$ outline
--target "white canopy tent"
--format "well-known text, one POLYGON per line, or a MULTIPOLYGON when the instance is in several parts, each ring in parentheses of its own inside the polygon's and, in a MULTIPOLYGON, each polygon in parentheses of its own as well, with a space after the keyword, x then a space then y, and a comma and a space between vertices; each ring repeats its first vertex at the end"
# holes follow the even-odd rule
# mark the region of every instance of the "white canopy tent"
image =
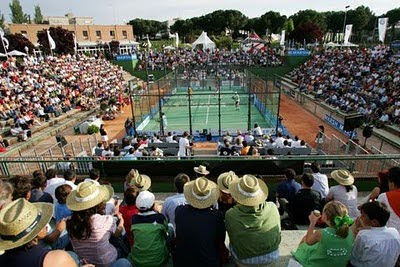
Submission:
POLYGON ((12 50, 14 51, 8 52, 9 57, 10 56, 26 56, 26 54, 22 52, 16 50, 12 50))
POLYGON ((214 42, 208 37, 206 32, 203 31, 202 33, 194 43, 192 43, 192 50, 195 50, 197 46, 202 46, 202 49, 207 49, 214 50, 216 46, 214 42))
POLYGON ((164 50, 175 50, 175 47, 171 46, 168 46, 164 47, 164 50))
POLYGON ((341 45, 343 47, 359 47, 359 45, 352 43, 348 42, 341 45))

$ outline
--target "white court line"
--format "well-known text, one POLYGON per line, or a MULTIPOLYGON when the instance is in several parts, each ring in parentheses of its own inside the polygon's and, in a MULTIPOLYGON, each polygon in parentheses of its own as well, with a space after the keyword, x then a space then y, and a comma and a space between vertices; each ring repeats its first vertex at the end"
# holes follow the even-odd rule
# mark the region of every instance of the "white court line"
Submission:
POLYGON ((209 112, 210 104, 210 100, 211 96, 210 94, 208 98, 207 111, 205 124, 207 125, 208 123, 209 112))

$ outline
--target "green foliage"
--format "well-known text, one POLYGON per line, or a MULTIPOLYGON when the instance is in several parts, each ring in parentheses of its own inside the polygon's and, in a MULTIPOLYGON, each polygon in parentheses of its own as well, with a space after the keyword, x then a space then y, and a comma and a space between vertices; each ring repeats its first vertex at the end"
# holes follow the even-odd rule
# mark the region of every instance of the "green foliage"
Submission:
POLYGON ((119 47, 120 43, 117 41, 114 40, 109 43, 109 44, 112 56, 113 55, 119 54, 119 47))
MULTIPOLYGON (((347 15, 346 24, 353 24, 353 28, 354 32, 360 31, 363 30, 372 30, 371 28, 367 28, 368 24, 369 24, 370 19, 375 17, 369 8, 370 7, 360 6, 353 10, 349 10, 347 15)), ((376 24, 373 24, 372 26, 373 28, 376 24)), ((375 22, 376 23, 376 19, 375 22)))
MULTIPOLYGON (((60 27, 54 28, 55 27, 50 27, 49 31, 51 36, 55 42, 56 46, 55 50, 53 50, 54 53, 59 54, 73 54, 74 52, 74 43, 73 32, 67 30, 60 27)), ((38 42, 40 46, 40 49, 48 54, 50 54, 50 47, 46 30, 42 30, 37 33, 38 42)))
POLYGON ((285 30, 288 33, 292 32, 294 29, 294 23, 292 19, 289 19, 285 21, 282 27, 284 31, 285 30))
POLYGON ((34 8, 34 23, 37 24, 42 24, 43 22, 43 17, 40 6, 39 5, 35 5, 34 8))
POLYGON ((141 19, 137 18, 137 19, 132 20, 127 23, 133 26, 133 30, 136 36, 140 39, 142 39, 146 37, 146 35, 149 35, 149 37, 153 37, 159 32, 166 32, 167 30, 167 25, 164 23, 158 21, 141 19))
POLYGON ((99 127, 95 125, 91 125, 88 127, 87 134, 91 135, 93 134, 97 134, 99 131, 99 127))
POLYGON ((217 48, 221 49, 224 48, 230 50, 232 47, 233 41, 231 37, 229 36, 222 36, 214 38, 215 43, 217 47, 217 48))
POLYGON ((298 25, 296 27, 289 35, 290 39, 293 39, 302 44, 305 39, 307 43, 312 43, 316 41, 316 40, 320 41, 322 38, 323 34, 321 30, 318 26, 318 25, 314 23, 309 21, 304 21, 306 22, 302 22, 298 25))
POLYGON ((389 18, 389 22, 388 22, 390 26, 394 26, 395 25, 400 21, 400 8, 396 8, 391 10, 390 10, 384 15, 389 18))
POLYGON ((301 24, 305 24, 312 23, 316 25, 320 30, 325 31, 326 29, 326 19, 324 15, 324 13, 321 13, 317 11, 309 9, 305 10, 302 10, 296 13, 290 17, 293 21, 295 28, 296 28, 301 24))
POLYGON ((12 0, 12 1, 9 5, 11 12, 11 18, 12 22, 18 24, 27 23, 28 21, 28 15, 23 12, 22 7, 19 0, 12 0))
POLYGON ((4 23, 5 21, 4 14, 1 14, 0 12, 0 28, 3 28, 4 30, 4 23))
POLYGON ((100 108, 102 111, 106 111, 107 107, 108 109, 108 104, 105 102, 101 102, 100 104, 100 108))
MULTIPOLYGON (((17 34, 11 34, 6 36, 9 42, 9 46, 8 51, 16 50, 21 52, 25 53, 25 47, 29 47, 28 48, 29 53, 33 53, 34 47, 34 46, 26 37, 19 33, 15 33, 17 34)), ((0 52, 3 53, 4 53, 4 49, 2 45, 0 45, 0 52)))

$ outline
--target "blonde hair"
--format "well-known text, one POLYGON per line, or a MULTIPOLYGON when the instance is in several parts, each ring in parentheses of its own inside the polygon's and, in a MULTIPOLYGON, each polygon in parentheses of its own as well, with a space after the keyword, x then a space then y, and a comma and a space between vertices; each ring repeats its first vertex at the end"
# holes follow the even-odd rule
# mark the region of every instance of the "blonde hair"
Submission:
POLYGON ((341 236, 339 237, 345 238, 348 236, 349 232, 350 225, 349 225, 345 223, 339 227, 340 228, 335 227, 335 223, 334 220, 336 216, 344 218, 343 217, 347 215, 348 215, 348 211, 345 205, 338 201, 332 201, 330 202, 329 202, 324 206, 323 213, 326 217, 329 222, 336 230, 336 235, 341 236))
POLYGON ((125 178, 125 182, 128 184, 130 184, 133 178, 135 177, 136 169, 131 169, 131 171, 127 174, 125 178))

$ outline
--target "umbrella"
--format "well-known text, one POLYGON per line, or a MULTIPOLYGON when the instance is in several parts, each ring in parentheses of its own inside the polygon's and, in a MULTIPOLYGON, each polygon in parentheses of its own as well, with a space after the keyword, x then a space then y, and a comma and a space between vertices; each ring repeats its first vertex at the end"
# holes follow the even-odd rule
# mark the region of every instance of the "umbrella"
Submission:
POLYGON ((26 56, 26 54, 22 52, 16 50, 12 50, 14 51, 8 52, 8 55, 13 56, 26 56))

